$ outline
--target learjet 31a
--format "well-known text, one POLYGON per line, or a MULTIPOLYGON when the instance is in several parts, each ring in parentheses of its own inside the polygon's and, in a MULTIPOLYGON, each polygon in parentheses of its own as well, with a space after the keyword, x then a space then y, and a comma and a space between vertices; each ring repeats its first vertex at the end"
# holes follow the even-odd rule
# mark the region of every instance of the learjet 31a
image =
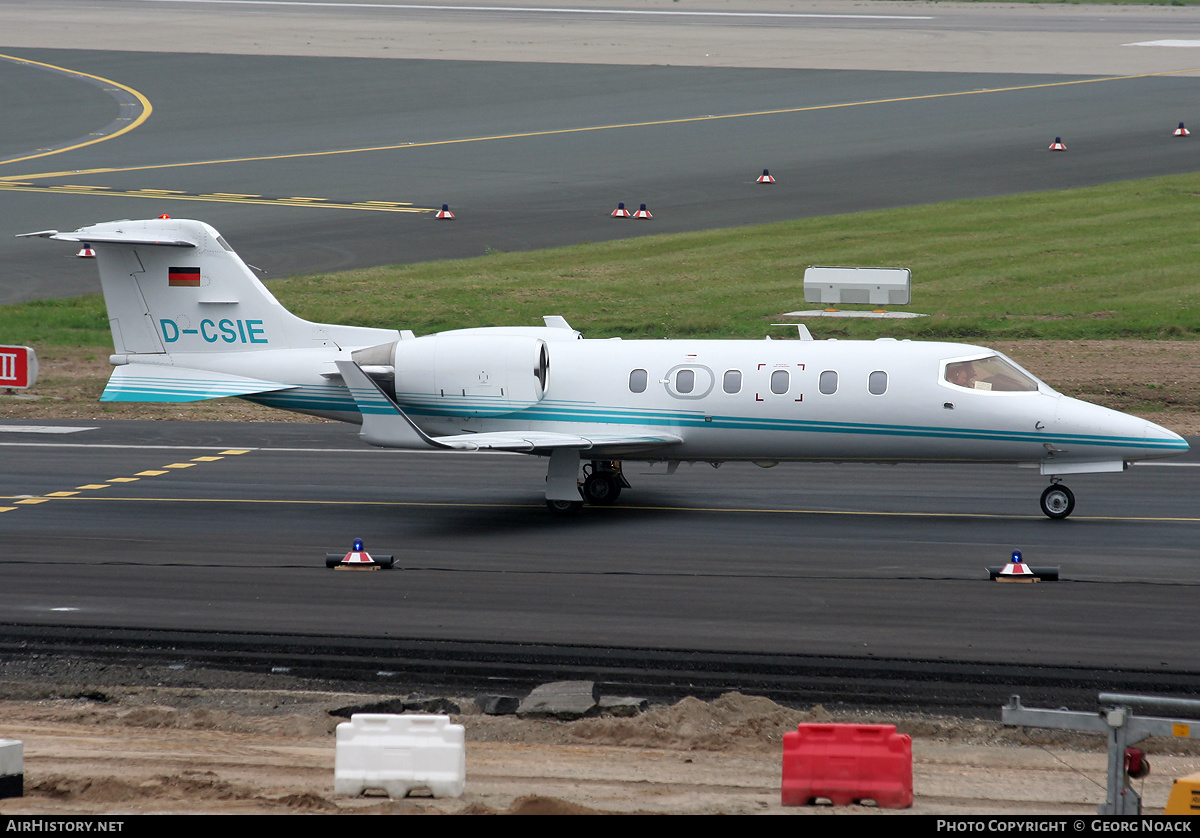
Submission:
POLYGON ((1154 423, 1061 395, 998 352, 972 345, 901 340, 586 340, 557 315, 544 318, 545 326, 460 329, 418 337, 413 332, 310 323, 287 312, 212 226, 193 220, 154 219, 103 223, 70 232, 46 231, 26 235, 83 244, 95 250, 116 352, 102 401, 179 402, 237 396, 263 405, 360 424, 360 437, 371 445, 420 450, 492 450, 524 452, 549 458, 545 502, 554 510, 571 511, 587 503, 612 504, 627 485, 621 466, 626 460, 664 463, 748 461, 768 467, 782 461, 1012 463, 1035 466, 1051 481, 1041 498, 1041 510, 1052 519, 1068 517, 1075 497, 1060 481, 1064 475, 1121 471, 1134 461, 1186 453, 1186 440, 1154 423))

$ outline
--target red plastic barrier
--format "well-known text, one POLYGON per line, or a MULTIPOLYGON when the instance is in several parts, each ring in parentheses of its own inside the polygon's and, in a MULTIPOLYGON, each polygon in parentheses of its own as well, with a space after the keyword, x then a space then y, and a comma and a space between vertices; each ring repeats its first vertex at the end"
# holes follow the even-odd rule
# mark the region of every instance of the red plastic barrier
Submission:
POLYGON ((38 364, 34 350, 29 347, 0 345, 0 387, 19 389, 26 389, 32 387, 37 378, 38 364))
POLYGON ((913 802, 911 738, 905 734, 898 734, 894 725, 800 724, 796 732, 784 734, 783 741, 782 784, 782 804, 786 806, 809 805, 821 798, 829 799, 834 805, 845 805, 870 799, 883 808, 910 808, 913 802))

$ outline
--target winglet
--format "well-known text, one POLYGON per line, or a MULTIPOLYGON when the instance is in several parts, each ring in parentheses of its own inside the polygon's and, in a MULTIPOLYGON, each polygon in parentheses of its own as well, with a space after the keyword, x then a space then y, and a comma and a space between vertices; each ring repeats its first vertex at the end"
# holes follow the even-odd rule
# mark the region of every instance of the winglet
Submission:
POLYGON ((441 449, 449 447, 435 441, 412 422, 386 393, 353 361, 336 361, 336 365, 362 416, 362 425, 359 435, 364 442, 381 447, 412 449, 441 449))

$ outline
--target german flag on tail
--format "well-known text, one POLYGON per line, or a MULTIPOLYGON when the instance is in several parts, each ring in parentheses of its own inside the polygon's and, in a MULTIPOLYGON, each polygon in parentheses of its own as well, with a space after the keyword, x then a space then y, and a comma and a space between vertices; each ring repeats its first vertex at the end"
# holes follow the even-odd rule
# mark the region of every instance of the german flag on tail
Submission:
POLYGON ((199 267, 169 267, 169 287, 200 287, 201 283, 201 272, 199 267))

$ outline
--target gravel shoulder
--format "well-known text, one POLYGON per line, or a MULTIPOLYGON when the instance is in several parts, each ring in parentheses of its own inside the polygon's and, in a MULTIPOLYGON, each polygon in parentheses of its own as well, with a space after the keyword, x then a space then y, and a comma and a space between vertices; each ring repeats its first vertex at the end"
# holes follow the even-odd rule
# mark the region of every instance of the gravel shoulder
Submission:
MULTIPOLYGON (((995 722, 906 715, 834 715, 821 708, 791 710, 760 697, 729 694, 709 703, 690 698, 628 719, 587 719, 571 722, 529 721, 481 715, 468 698, 454 721, 466 726, 467 787, 461 799, 350 797, 333 794, 335 711, 362 702, 362 695, 313 689, 241 688, 206 686, 100 687, 86 683, 25 681, 8 673, 0 700, 0 738, 22 739, 26 748, 25 798, 0 800, 0 815, 47 815, 172 813, 349 814, 601 814, 605 813, 744 814, 1093 815, 1104 796, 1105 755, 1100 737, 1007 728, 995 722), (783 732, 810 721, 890 723, 913 737, 915 806, 904 811, 864 806, 782 807, 779 794, 783 732)), ((1173 778, 1200 770, 1200 749, 1150 743, 1152 775, 1138 782, 1147 815, 1163 810, 1173 778)), ((183 681, 229 680, 225 674, 192 672, 183 681)), ((155 678, 148 669, 124 677, 130 682, 155 678)), ((163 673, 165 679, 180 681, 178 673, 163 673)))

